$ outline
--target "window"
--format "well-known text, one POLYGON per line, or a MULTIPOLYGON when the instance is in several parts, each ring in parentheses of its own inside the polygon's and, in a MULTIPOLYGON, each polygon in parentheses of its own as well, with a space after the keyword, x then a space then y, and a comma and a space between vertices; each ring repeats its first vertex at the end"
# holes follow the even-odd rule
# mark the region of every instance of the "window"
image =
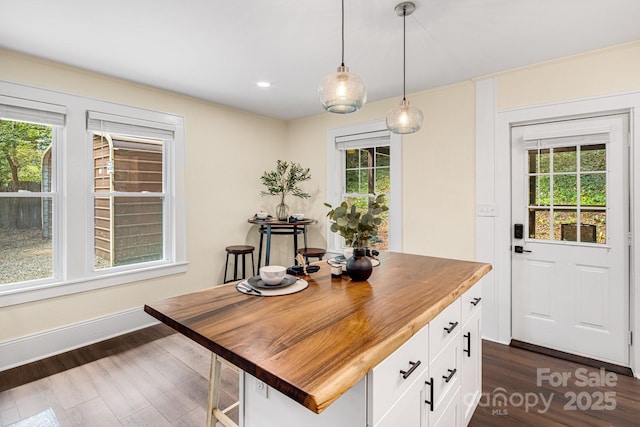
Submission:
POLYGON ((0 81, 0 92, 12 96, 0 96, 0 306, 8 305, 172 274, 186 270, 185 234, 183 121, 181 117, 8 83, 0 81))
POLYGON ((528 150, 529 205, 528 232, 530 239, 606 244, 607 189, 606 164, 606 143, 591 143, 589 144, 543 147, 528 150))
MULTIPOLYGON (((389 133, 384 121, 332 130, 328 134, 328 193, 329 203, 335 206, 345 200, 356 205, 359 209, 366 210, 371 194, 385 194, 389 210, 379 230, 379 241, 374 244, 377 249, 400 251, 402 234, 401 213, 400 136, 389 133)), ((327 232, 328 250, 339 252, 344 248, 344 241, 336 234, 327 232)))
POLYGON ((61 138, 65 117, 60 111, 46 111, 44 106, 22 101, 13 105, 5 104, 0 105, 0 285, 54 278, 55 274, 54 267, 54 237, 58 231, 53 222, 54 218, 53 213, 58 204, 57 189, 57 177, 54 160, 58 142, 61 138))

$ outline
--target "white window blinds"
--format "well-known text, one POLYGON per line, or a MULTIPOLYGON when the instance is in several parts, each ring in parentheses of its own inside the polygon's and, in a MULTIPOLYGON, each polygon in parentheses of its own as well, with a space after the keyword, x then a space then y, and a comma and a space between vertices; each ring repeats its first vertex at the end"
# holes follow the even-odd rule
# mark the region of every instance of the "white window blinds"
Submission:
POLYGON ((0 119, 19 121, 52 126, 64 126, 66 110, 64 107, 52 104, 37 102, 16 98, 4 96, 0 96, 0 119))
POLYGON ((349 149, 371 148, 377 146, 390 145, 390 133, 387 129, 383 131, 378 131, 352 135, 336 137, 335 140, 337 149, 343 151, 349 149))
POLYGON ((87 111, 87 130, 92 131, 103 132, 116 134, 159 139, 172 139, 174 135, 175 126, 171 124, 151 121, 142 119, 115 115, 111 114, 93 111, 87 111))

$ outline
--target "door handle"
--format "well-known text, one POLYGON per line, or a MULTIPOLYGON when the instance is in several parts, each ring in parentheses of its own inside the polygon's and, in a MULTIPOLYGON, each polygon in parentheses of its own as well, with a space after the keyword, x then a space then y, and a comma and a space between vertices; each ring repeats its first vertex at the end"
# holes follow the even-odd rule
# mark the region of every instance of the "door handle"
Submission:
POLYGON ((530 253, 533 251, 527 250, 526 250, 521 246, 516 246, 514 247, 515 253, 530 253))

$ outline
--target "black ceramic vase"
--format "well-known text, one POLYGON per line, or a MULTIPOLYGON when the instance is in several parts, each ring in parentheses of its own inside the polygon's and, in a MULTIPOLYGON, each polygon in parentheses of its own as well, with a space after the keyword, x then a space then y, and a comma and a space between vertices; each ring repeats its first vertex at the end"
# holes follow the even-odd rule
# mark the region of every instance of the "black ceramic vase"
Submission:
POLYGON ((353 256, 348 259, 346 265, 347 273, 352 281, 365 281, 371 276, 373 268, 372 264, 369 258, 365 254, 365 249, 354 249, 353 256))

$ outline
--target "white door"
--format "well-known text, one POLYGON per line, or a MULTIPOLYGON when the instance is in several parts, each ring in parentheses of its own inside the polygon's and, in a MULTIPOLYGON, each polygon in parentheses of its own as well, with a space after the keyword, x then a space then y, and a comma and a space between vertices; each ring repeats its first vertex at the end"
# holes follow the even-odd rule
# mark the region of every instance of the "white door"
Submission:
POLYGON ((512 127, 512 339, 629 367, 629 259, 628 118, 626 114, 512 127))

